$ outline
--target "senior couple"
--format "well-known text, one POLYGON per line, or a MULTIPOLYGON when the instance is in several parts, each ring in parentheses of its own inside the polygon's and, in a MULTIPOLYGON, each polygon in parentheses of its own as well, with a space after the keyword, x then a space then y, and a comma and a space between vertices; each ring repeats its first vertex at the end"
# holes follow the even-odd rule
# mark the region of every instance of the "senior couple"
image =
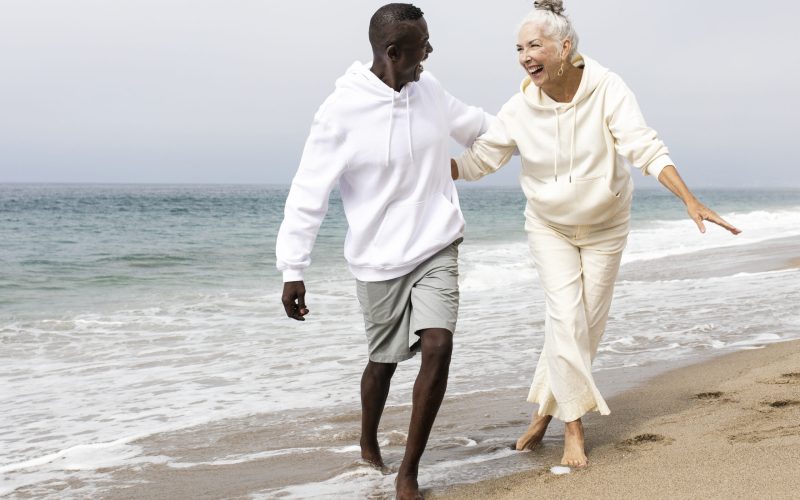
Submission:
POLYGON ((419 498, 418 466, 446 389, 459 298, 457 256, 465 225, 453 179, 476 180, 502 167, 518 151, 522 166, 520 181, 527 200, 524 219, 533 258, 546 298, 544 343, 527 400, 538 405, 527 430, 516 442, 517 450, 530 449, 540 442, 553 416, 566 423, 562 464, 576 467, 587 466, 581 417, 589 411, 610 412, 592 377, 591 366, 607 321, 615 281, 628 234, 633 186, 628 163, 655 177, 685 203, 689 216, 703 233, 706 220, 736 234, 740 232, 699 201, 682 181, 663 142, 646 124, 632 93, 619 76, 578 51, 578 37, 559 0, 538 1, 520 24, 516 48, 525 75, 520 88, 494 117, 451 96, 422 65, 432 51, 423 11, 411 4, 392 3, 379 8, 370 19, 369 37, 374 59, 368 64, 354 63, 336 83, 335 90, 318 109, 288 196, 276 247, 277 265, 284 278, 282 301, 288 316, 301 322, 308 313, 303 275, 332 190, 338 184, 349 227, 343 252, 356 281, 357 295, 364 317, 369 357, 361 382, 362 424, 360 444, 362 458, 379 469, 384 467, 377 439, 378 427, 396 365, 421 351, 421 366, 414 386, 412 411, 405 454, 397 473, 396 498, 419 498), (449 159, 450 137, 467 148, 458 159, 449 159))

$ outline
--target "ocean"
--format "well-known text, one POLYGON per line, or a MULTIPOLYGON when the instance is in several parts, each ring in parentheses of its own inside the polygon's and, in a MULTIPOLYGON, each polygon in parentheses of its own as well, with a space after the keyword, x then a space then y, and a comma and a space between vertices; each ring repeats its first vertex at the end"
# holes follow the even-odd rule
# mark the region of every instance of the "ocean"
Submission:
MULTIPOLYGON (((308 322, 288 320, 280 303, 281 279, 274 262, 274 243, 288 189, 284 186, 0 184, 0 429, 0 496, 58 498, 105 496, 116 488, 135 487, 148 473, 238 467, 263 468, 259 482, 241 495, 254 498, 377 498, 391 494, 392 475, 381 475, 358 461, 358 387, 366 356, 362 319, 341 251, 346 227, 340 201, 334 193, 306 275, 308 322), (326 467, 310 457, 325 457, 326 467)), ((793 246, 800 236, 800 190, 697 190, 698 197, 744 231, 736 238, 715 226, 700 234, 678 200, 664 190, 639 190, 635 194, 631 232, 606 334, 594 366, 598 373, 691 361, 702 357, 800 337, 798 264, 749 269, 753 248, 793 246)), ((519 408, 513 420, 485 410, 488 425, 441 415, 423 460, 421 482, 430 487, 478 480, 537 465, 535 458, 518 459, 507 445, 532 408, 524 401, 542 343, 544 299, 529 258, 523 226, 524 197, 518 187, 460 187, 460 197, 468 228, 460 252, 461 309, 446 400, 468 400, 472 395, 520 394, 519 408)), ((380 430, 387 466, 396 468, 402 456, 407 409, 419 359, 399 366, 387 404, 388 425, 380 430)))

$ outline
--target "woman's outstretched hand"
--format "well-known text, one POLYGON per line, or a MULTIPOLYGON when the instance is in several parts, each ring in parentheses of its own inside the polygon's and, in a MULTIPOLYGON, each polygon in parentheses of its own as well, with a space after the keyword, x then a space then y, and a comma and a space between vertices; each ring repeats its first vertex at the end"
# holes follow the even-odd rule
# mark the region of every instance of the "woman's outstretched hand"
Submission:
POLYGON ((696 224, 701 233, 707 232, 703 221, 708 221, 716 224, 732 233, 733 235, 737 235, 742 232, 737 228, 722 218, 715 212, 703 204, 696 198, 687 202, 687 210, 690 217, 696 224))
POLYGON ((672 165, 667 165, 661 172, 658 177, 659 182, 660 182, 685 203, 689 216, 696 224, 701 233, 707 232, 703 221, 708 221, 716 224, 732 233, 734 235, 738 235, 741 231, 723 219, 715 212, 707 207, 696 198, 681 178, 676 168, 672 165))

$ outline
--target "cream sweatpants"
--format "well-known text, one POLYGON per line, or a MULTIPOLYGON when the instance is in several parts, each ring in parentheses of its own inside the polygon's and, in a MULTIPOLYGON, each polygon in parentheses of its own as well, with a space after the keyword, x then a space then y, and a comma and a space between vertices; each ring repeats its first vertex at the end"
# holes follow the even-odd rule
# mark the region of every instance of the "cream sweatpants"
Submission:
POLYGON ((527 400, 539 405, 538 416, 550 415, 565 422, 574 421, 590 411, 597 411, 604 415, 610 412, 593 379, 591 367, 607 322, 615 283, 629 230, 630 210, 625 208, 606 223, 582 226, 567 226, 550 223, 527 215, 525 226, 531 251, 545 294, 546 312, 544 344, 527 400))

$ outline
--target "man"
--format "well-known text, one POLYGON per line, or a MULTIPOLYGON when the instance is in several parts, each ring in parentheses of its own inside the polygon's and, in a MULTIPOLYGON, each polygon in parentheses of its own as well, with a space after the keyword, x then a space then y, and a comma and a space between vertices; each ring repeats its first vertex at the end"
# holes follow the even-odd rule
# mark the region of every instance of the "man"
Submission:
POLYGON ((276 245, 277 265, 284 278, 282 301, 288 316, 302 322, 307 314, 303 269, 310 264, 310 253, 327 208, 328 195, 338 182, 348 226, 344 255, 357 282, 357 294, 364 317, 370 358, 361 380, 362 420, 361 448, 362 458, 378 468, 384 467, 377 439, 377 430, 397 363, 413 357, 418 349, 423 356, 413 392, 413 405, 405 455, 397 474, 397 498, 420 498, 417 480, 419 462, 446 389, 458 304, 457 248, 463 234, 464 221, 449 168, 449 142, 451 137, 466 146, 487 129, 490 116, 451 97, 421 65, 432 50, 422 11, 410 4, 391 3, 380 8, 370 19, 369 36, 374 58, 370 66, 355 62, 336 83, 336 88, 317 111, 287 202, 276 245))

